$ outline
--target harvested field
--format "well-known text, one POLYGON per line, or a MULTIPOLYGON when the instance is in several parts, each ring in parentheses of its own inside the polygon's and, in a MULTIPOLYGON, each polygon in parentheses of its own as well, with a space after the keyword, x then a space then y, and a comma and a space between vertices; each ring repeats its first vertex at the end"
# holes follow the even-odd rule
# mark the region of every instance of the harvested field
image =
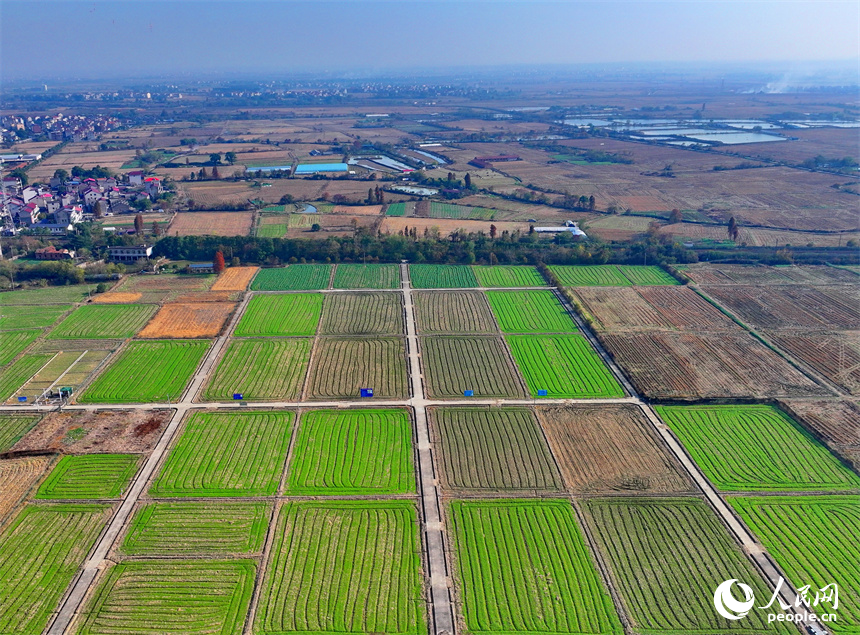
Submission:
POLYGON ((860 478, 843 465, 818 441, 797 423, 778 409, 764 405, 715 405, 711 406, 657 406, 655 410, 680 439, 692 457, 712 482, 722 491, 841 491, 860 489, 860 478))
POLYGON ((178 339, 193 338, 211 338, 220 334, 225 324, 237 306, 233 302, 207 302, 205 303, 170 304, 161 306, 158 312, 139 334, 139 338, 153 339, 174 338, 178 339))
POLYGON ((487 298, 503 333, 566 333, 579 331, 574 322, 553 292, 548 290, 517 290, 515 291, 487 291, 487 298))
POLYGON ((209 302, 234 302, 242 295, 241 292, 219 291, 197 291, 178 295, 170 299, 169 302, 180 304, 191 304, 209 302))
POLYGON ((437 291, 417 292, 413 294, 417 331, 422 334, 467 333, 498 333, 498 327, 484 295, 480 292, 464 291, 459 292, 437 291))
POLYGON ((456 555, 455 566, 465 628, 471 633, 519 633, 620 634, 624 632, 609 595, 597 572, 569 501, 550 500, 456 501, 450 504, 450 515, 456 555))
POLYGON ((824 266, 775 266, 698 263, 691 265, 677 266, 676 268, 693 281, 702 285, 751 285, 760 286, 800 284, 804 285, 835 285, 840 284, 855 285, 859 282, 857 274, 849 270, 836 267, 824 266))
POLYGON ((62 596, 111 515, 110 505, 85 504, 61 504, 57 505, 27 505, 14 521, 0 533, 0 632, 10 635, 40 633, 45 629, 62 596))
POLYGON ((426 632, 417 514, 414 503, 405 501, 336 501, 326 502, 306 501, 286 504, 282 507, 262 587, 253 632, 263 634, 299 632, 318 633, 389 633, 401 635, 417 635, 426 632))
MULTIPOLYGON (((25 383, 47 363, 54 355, 50 353, 44 353, 40 354, 29 354, 22 357, 9 366, 0 371, 0 402, 6 401, 10 397, 25 383)), ((39 395, 28 395, 32 399, 39 395)))
POLYGON ((787 496, 781 497, 733 497, 728 500, 739 515, 755 533, 789 579, 797 580, 796 585, 811 584, 810 596, 828 585, 837 584, 839 591, 839 607, 837 612, 834 602, 826 601, 813 610, 818 614, 830 612, 838 613, 838 620, 827 626, 834 633, 856 633, 860 627, 860 569, 855 564, 860 561, 860 549, 857 537, 860 533, 860 504, 856 496, 787 496))
POLYGON ((33 289, 0 292, 0 304, 4 307, 22 305, 68 305, 86 300, 96 289, 96 285, 71 285, 33 289))
POLYGON ((119 499, 123 491, 137 472, 141 459, 139 455, 121 454, 89 454, 87 455, 67 455, 62 457, 42 484, 36 494, 36 499, 119 499))
POLYGON ((186 293, 207 291, 217 278, 213 275, 167 274, 157 275, 134 275, 126 276, 114 290, 118 293, 141 293, 141 301, 147 303, 156 303, 171 300, 186 293))
POLYGON ((11 414, 0 414, 0 453, 5 452, 13 446, 34 427, 41 417, 40 414, 9 413, 11 414))
POLYGON ((109 569, 86 606, 77 631, 78 635, 100 635, 110 632, 132 633, 151 632, 178 634, 205 633, 217 633, 221 635, 239 635, 252 597, 257 564, 250 560, 208 561, 192 560, 146 560, 121 562, 109 569))
POLYGON ((173 410, 75 410, 53 411, 47 414, 41 422, 12 447, 16 451, 40 451, 81 454, 99 453, 112 454, 146 454, 152 451, 173 414, 173 410))
POLYGON ((140 304, 92 305, 83 305, 74 311, 47 335, 49 339, 71 339, 126 338, 133 337, 150 319, 158 307, 154 305, 140 304))
POLYGON ((174 340, 170 341, 132 341, 107 368, 78 397, 79 403, 133 403, 172 399, 177 402, 210 345, 209 341, 174 340))
POLYGON ((277 492, 286 457, 295 415, 291 410, 252 412, 198 412, 190 415, 180 436, 173 446, 161 470, 150 488, 150 495, 160 497, 208 497, 271 496, 277 492))
POLYGON ((232 340, 202 393, 202 398, 207 401, 231 401, 236 393, 242 394, 244 399, 258 401, 279 401, 299 399, 309 360, 312 342, 311 338, 269 339, 255 338, 254 339, 232 340))
POLYGON ((38 456, 4 460, 0 460, 0 527, 2 527, 6 520, 31 493, 38 484, 53 462, 54 457, 46 456, 38 456))
POLYGON ((409 275, 413 287, 417 289, 458 288, 469 288, 478 286, 477 280, 471 267, 463 265, 409 265, 409 275))
POLYGON ((771 341, 795 358, 807 364, 816 371, 852 395, 860 395, 860 335, 856 332, 834 333, 806 333, 800 334, 773 331, 765 333, 771 341))
POLYGON ((27 347, 38 337, 42 334, 42 329, 30 329, 25 330, 0 332, 0 366, 4 366, 10 362, 27 347))
POLYGON ((797 396, 811 396, 829 394, 826 390, 798 371, 782 358, 749 335, 719 334, 665 333, 638 333, 600 334, 601 340, 614 360, 619 364, 641 394, 654 399, 684 399, 797 396))
POLYGON ((311 336, 316 334, 323 303, 322 293, 297 293, 295 294, 275 294, 255 295, 249 302, 245 311, 235 329, 233 335, 239 337, 311 336))
MULTIPOLYGON (((406 229, 416 229, 418 235, 422 235, 426 231, 430 234, 437 234, 442 238, 456 232, 490 234, 490 224, 496 225, 498 233, 506 232, 525 234, 529 231, 529 223, 525 222, 474 220, 439 218, 406 217, 386 216, 381 227, 382 234, 401 234, 406 229)), ((498 212, 499 216, 505 212, 498 212)))
POLYGON ((332 265, 291 265, 284 268, 273 268, 261 269, 251 284, 251 290, 270 291, 315 290, 328 289, 332 265))
POLYGON ((362 206, 348 205, 335 205, 332 209, 330 213, 337 214, 341 214, 361 216, 374 215, 380 215, 382 210, 382 205, 366 205, 362 206))
POLYGON ((494 266, 474 266, 473 271, 481 287, 511 288, 518 287, 547 286, 547 284, 536 268, 528 266, 496 265, 494 266))
POLYGON ((290 465, 287 494, 308 496, 331 495, 403 494, 415 492, 416 488, 413 458, 411 422, 407 411, 398 409, 317 410, 303 413, 290 465))
POLYGON ((407 381, 405 343, 401 337, 344 339, 332 337, 318 338, 314 353, 314 360, 307 386, 307 397, 314 399, 353 399, 359 396, 360 388, 373 388, 375 397, 405 399, 409 393, 407 381))
POLYGON ((388 264, 337 264, 332 287, 338 289, 395 289, 400 287, 400 273, 398 265, 388 264))
POLYGON ((172 236, 198 236, 202 235, 221 236, 249 236, 252 227, 253 217, 252 212, 179 212, 175 216, 168 229, 168 234, 172 236))
POLYGON ((205 555, 211 557, 260 554, 262 548, 272 506, 263 502, 161 502, 143 503, 138 508, 120 549, 122 553, 135 556, 180 557, 194 555, 205 555))
MULTIPOLYGON (((38 311, 34 311, 32 306, 21 305, 2 306, 0 320, 0 331, 24 329, 46 328, 51 326, 65 313, 72 308, 71 305, 48 305, 40 307, 38 311)), ((4 296, 0 293, 0 301, 4 296)))
POLYGON ((735 633, 794 633, 793 627, 780 622, 767 626, 765 611, 751 611, 741 626, 718 615, 713 606, 714 589, 724 580, 737 579, 752 587, 756 598, 769 598, 772 594, 752 565, 705 502, 698 498, 636 498, 590 499, 583 503, 586 519, 606 561, 613 584, 620 595, 634 632, 659 634, 696 633, 722 634, 735 633))
POLYGON ((118 292, 104 292, 106 293, 96 294, 92 299, 93 302, 99 304, 131 304, 138 303, 142 298, 142 293, 118 292))
POLYGON ((434 441, 439 449, 436 453, 444 488, 454 490, 513 491, 559 491, 563 485, 557 468, 532 411, 526 408, 446 407, 432 407, 429 412, 433 427, 434 441))
POLYGON ((684 492, 691 491, 693 487, 681 469, 652 431, 650 424, 638 407, 630 405, 574 405, 561 407, 548 406, 537 408, 537 414, 562 471, 568 490, 577 493, 619 493, 634 494, 684 492))
POLYGON ((624 391, 585 338, 577 334, 567 335, 511 335, 505 336, 515 361, 521 372, 532 396, 537 398, 539 390, 547 390, 547 398, 624 397, 624 391))
POLYGON ((403 309, 400 294, 387 292, 358 292, 356 293, 331 293, 326 295, 323 305, 320 333, 328 335, 399 335, 404 333, 403 309))
POLYGON ((741 331, 740 327, 729 317, 690 288, 686 287, 643 287, 636 290, 642 298, 658 311, 665 320, 673 327, 680 330, 717 331, 741 331))
POLYGON ((508 357, 503 341, 499 337, 479 336, 461 337, 437 336, 421 338, 422 361, 428 395, 434 398, 452 398, 463 397, 466 390, 472 390, 475 397, 523 398, 525 394, 521 383, 508 357))
POLYGON ((816 436, 820 438, 834 451, 853 463, 855 468, 860 470, 860 404, 845 401, 805 400, 793 400, 789 402, 780 402, 781 406, 788 411, 798 420, 806 425, 816 436))
POLYGON ((222 272, 211 288, 212 291, 245 291, 253 278, 259 270, 259 267, 245 266, 247 267, 230 267, 222 272))

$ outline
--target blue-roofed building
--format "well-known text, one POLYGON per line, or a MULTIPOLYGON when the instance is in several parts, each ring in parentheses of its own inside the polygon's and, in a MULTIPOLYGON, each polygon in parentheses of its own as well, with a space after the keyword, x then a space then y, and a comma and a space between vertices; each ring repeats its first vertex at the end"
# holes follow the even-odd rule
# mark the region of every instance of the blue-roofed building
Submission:
POLYGON ((187 268, 188 273, 214 273, 214 263, 190 263, 187 268))
POLYGON ((323 172, 348 172, 348 165, 345 163, 320 163, 318 164, 299 164, 295 171, 295 175, 312 174, 323 172))

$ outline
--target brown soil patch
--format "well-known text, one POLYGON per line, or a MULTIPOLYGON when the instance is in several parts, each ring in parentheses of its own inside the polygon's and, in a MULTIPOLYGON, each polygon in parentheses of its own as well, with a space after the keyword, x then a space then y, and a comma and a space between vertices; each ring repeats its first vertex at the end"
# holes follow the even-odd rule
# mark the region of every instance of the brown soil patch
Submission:
POLYGON ((247 289, 248 285, 260 267, 231 267, 222 272, 211 288, 212 291, 243 291, 247 289))
POLYGON ((138 302, 142 297, 142 293, 120 292, 105 292, 107 293, 98 294, 93 297, 93 302, 98 303, 112 303, 129 304, 138 302))
POLYGON ((224 291, 204 291, 200 292, 193 292, 180 295, 173 299, 168 302, 177 303, 219 302, 229 302, 234 300, 238 292, 224 291))
POLYGON ((153 318, 139 334, 140 338, 188 338, 215 337, 220 333, 225 323, 236 307, 236 303, 224 302, 209 302, 203 303, 169 304, 162 306, 153 318))
POLYGON ((174 236, 212 235, 217 236, 245 236, 249 234, 252 226, 252 212, 182 212, 177 213, 168 230, 168 234, 174 236))
POLYGON ((0 526, 37 486, 54 460, 54 456, 39 456, 12 459, 0 461, 0 526))
POLYGON ((151 452, 173 414, 172 410, 108 410, 51 412, 32 430, 13 447, 12 451, 41 451, 82 454, 95 453, 128 453, 141 454, 151 452))
POLYGON ((772 342, 796 358, 807 364, 819 373, 852 395, 860 395, 860 337, 857 332, 848 332, 836 333, 828 332, 814 333, 782 331, 771 331, 766 333, 772 342))
MULTIPOLYGON (((426 228, 429 232, 438 231, 440 236, 446 236, 458 230, 470 233, 482 232, 489 235, 491 225, 495 225, 499 233, 506 231, 513 232, 518 230, 524 233, 528 232, 529 224, 524 222, 491 221, 425 218, 411 217, 386 217, 382 224, 381 230, 383 233, 398 234, 402 232, 404 228, 417 228, 420 237, 426 228)), ((416 215, 418 210, 416 205, 416 215)))
POLYGON ((335 205, 330 213, 339 214, 368 215, 379 215, 382 209, 382 205, 355 206, 339 205, 335 205))

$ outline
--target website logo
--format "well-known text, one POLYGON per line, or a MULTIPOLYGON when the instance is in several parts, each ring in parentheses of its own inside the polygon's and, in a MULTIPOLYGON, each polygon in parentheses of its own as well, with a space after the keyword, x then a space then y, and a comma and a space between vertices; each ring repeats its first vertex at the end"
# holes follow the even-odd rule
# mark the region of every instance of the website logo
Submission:
POLYGON ((737 579, 731 579, 723 582, 718 586, 714 594, 714 606, 719 614, 729 620, 738 620, 746 616, 755 603, 755 600, 752 588, 745 584, 738 582, 737 579), (743 601, 737 601, 730 590, 735 582, 744 594, 745 598, 743 601))

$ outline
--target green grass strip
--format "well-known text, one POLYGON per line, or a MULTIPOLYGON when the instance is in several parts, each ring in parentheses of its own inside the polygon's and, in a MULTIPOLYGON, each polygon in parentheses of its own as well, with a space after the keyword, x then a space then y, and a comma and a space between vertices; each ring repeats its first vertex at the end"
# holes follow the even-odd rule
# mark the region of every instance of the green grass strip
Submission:
POLYGON ((572 266, 552 265, 548 267, 558 279, 562 286, 632 286, 630 282, 615 265, 578 265, 572 266))
POLYGON ((235 340, 231 342, 203 392, 203 399, 210 401, 230 401, 236 393, 242 394, 244 399, 259 401, 266 400, 281 401, 298 399, 309 362, 312 338, 271 339, 256 338, 244 340, 235 340))
MULTIPOLYGON (((32 306, 25 305, 11 306, 0 305, 0 331, 35 328, 44 328, 52 326, 61 315, 71 309, 71 305, 49 305, 41 306, 38 310, 34 310, 32 306)), ((4 294, 0 294, 0 302, 4 299, 4 294)))
POLYGON ((679 285, 679 281, 659 267, 653 266, 642 266, 617 265, 618 270, 635 286, 644 286, 679 285))

